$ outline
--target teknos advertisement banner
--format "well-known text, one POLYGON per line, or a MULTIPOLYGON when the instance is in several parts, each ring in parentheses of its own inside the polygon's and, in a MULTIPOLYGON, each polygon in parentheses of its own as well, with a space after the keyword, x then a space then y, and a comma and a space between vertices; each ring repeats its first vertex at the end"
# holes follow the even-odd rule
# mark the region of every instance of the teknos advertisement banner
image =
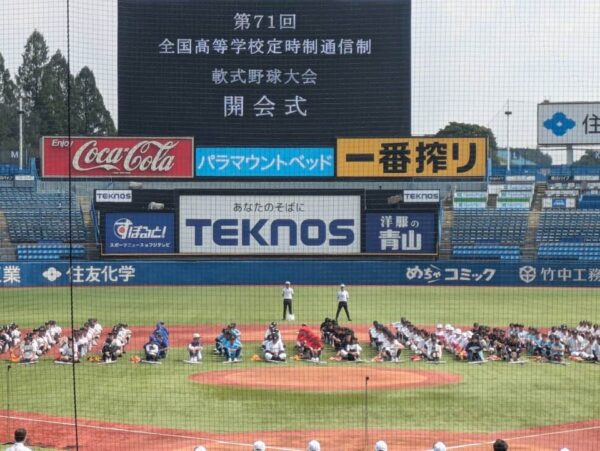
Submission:
POLYGON ((437 221, 435 212, 397 212, 366 213, 366 244, 365 249, 366 253, 396 254, 401 255, 424 254, 437 254, 437 221))
POLYGON ((336 150, 337 177, 370 178, 462 178, 485 177, 487 166, 487 138, 480 137, 466 138, 420 137, 385 137, 381 138, 338 138, 336 150))
POLYGON ((125 213, 105 213, 103 254, 169 254, 175 252, 174 237, 174 213, 125 213))
POLYGON ((179 215, 179 248, 181 253, 196 254, 247 254, 252 255, 275 254, 318 254, 335 255, 360 253, 361 209, 361 196, 315 195, 257 195, 253 196, 227 195, 187 196, 180 196, 179 215))
POLYGON ((169 137, 71 137, 71 144, 68 137, 42 137, 42 176, 49 178, 64 178, 68 177, 81 178, 163 178, 174 179, 193 178, 194 170, 194 143, 193 138, 169 137))

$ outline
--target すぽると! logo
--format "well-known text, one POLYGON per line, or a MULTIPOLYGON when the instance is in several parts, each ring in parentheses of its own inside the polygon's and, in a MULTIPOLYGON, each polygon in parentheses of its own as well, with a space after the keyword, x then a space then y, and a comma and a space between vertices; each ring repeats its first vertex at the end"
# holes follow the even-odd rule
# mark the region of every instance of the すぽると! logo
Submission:
POLYGON ((115 221, 113 228, 115 235, 120 239, 125 239, 128 237, 130 228, 132 227, 133 223, 130 219, 122 218, 115 221))

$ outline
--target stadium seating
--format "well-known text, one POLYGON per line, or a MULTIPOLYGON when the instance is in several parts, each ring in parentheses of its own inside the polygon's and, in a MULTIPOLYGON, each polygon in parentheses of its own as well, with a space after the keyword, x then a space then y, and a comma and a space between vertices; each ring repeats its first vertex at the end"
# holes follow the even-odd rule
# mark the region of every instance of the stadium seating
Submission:
POLYGON ((82 242, 86 241, 86 232, 81 210, 74 198, 70 207, 67 193, 48 193, 38 192, 31 188, 3 188, 0 192, 0 209, 5 213, 10 241, 18 243, 27 242, 36 242, 44 240, 82 242), (71 232, 69 228, 69 216, 71 220, 71 232))
POLYGON ((42 243, 30 245, 17 245, 17 260, 54 260, 62 258, 68 258, 70 254, 75 258, 83 258, 85 255, 85 247, 81 244, 75 244, 70 247, 68 244, 56 242, 54 243, 42 243))
POLYGON ((500 210, 487 209, 475 211, 454 211, 454 223, 451 234, 451 240, 453 247, 452 256, 459 258, 486 258, 509 260, 519 260, 521 255, 520 247, 524 242, 528 226, 528 212, 515 210, 500 210))
POLYGON ((538 253, 538 258, 542 260, 578 260, 583 261, 596 260, 594 261, 600 260, 600 243, 554 243, 550 244, 543 244, 539 246, 538 253))
POLYGON ((581 242, 585 242, 600 243, 600 210, 546 210, 541 213, 536 239, 538 243, 544 244, 549 243, 570 242, 574 243, 581 242))

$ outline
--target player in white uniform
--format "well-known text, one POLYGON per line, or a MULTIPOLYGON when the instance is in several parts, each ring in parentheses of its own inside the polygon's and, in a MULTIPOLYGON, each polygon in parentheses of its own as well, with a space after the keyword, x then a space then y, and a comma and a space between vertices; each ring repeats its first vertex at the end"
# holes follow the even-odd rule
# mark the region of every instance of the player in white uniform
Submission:
POLYGON ((293 310, 292 305, 294 294, 294 290, 291 286, 291 283, 287 280, 283 289, 282 288, 283 308, 283 313, 282 320, 286 320, 286 311, 288 311, 289 315, 293 315, 293 310))
POLYGON ((24 444, 26 440, 27 434, 27 430, 20 428, 15 430, 14 437, 15 441, 13 445, 6 449, 6 451, 31 451, 31 449, 24 444))
POLYGON ((280 334, 273 333, 269 337, 264 343, 263 357, 264 357, 266 361, 285 361, 287 357, 284 344, 279 335, 280 334))
POLYGON ((202 353, 203 347, 200 340, 200 333, 194 333, 192 340, 188 345, 189 361, 193 363, 199 363, 202 359, 202 353))
POLYGON ((352 321, 349 311, 348 306, 348 301, 350 297, 348 292, 346 289, 344 284, 340 284, 340 289, 337 293, 337 297, 338 305, 336 314, 335 318, 338 322, 338 318, 342 308, 345 311, 348 321, 352 321))

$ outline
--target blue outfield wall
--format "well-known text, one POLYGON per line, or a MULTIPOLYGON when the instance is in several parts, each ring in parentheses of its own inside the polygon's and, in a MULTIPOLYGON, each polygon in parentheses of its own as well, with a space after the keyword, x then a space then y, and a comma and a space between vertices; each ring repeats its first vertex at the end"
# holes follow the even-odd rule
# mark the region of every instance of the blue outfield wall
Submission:
POLYGON ((70 276, 75 286, 181 285, 250 284, 280 284, 287 279, 297 284, 331 285, 341 283, 360 285, 399 285, 422 286, 432 285, 459 286, 527 286, 600 287, 600 263, 523 262, 517 263, 454 261, 413 261, 373 260, 253 260, 231 261, 220 260, 182 261, 141 261, 135 260, 85 261, 74 261, 71 269, 65 261, 31 262, 0 262, 0 288, 68 286, 70 276))

